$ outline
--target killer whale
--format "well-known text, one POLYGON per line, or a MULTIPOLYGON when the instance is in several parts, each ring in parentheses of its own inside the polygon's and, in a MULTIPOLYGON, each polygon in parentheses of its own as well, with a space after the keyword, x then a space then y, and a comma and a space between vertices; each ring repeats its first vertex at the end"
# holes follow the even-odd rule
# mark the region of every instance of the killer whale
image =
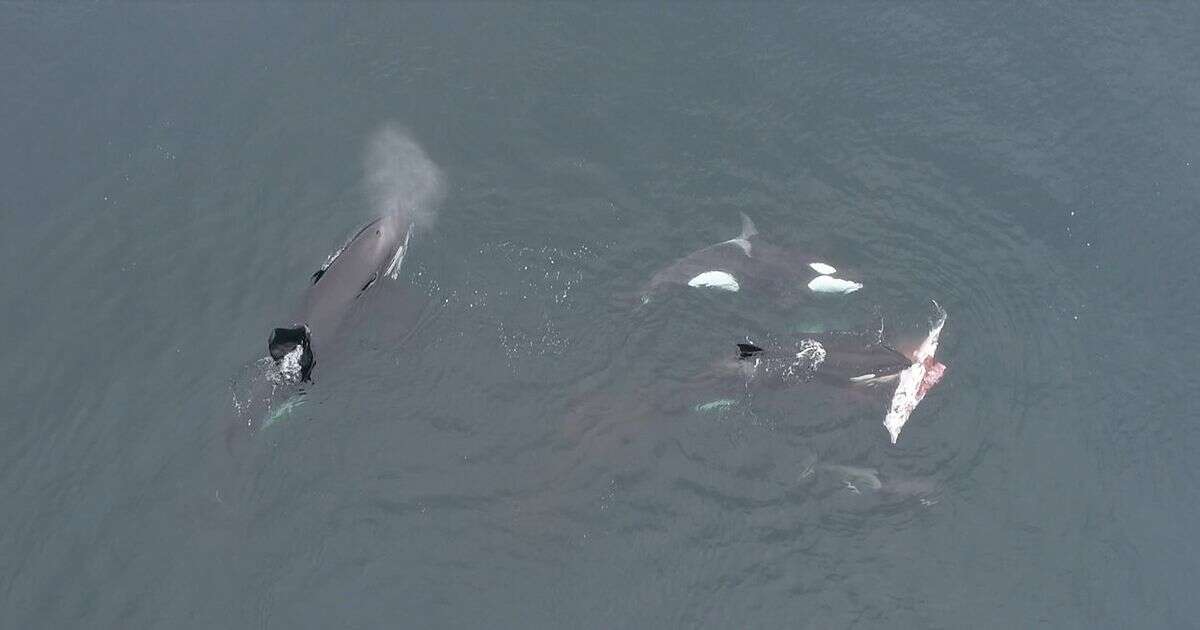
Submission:
MULTIPOLYGON (((264 429, 298 413, 304 408, 318 361, 337 347, 352 310, 384 278, 397 279, 412 242, 415 223, 404 212, 377 218, 367 223, 330 256, 310 278, 306 291, 288 324, 271 330, 268 341, 268 355, 256 361, 231 381, 233 412, 225 431, 226 448, 232 453, 236 436, 264 429)), ((410 330, 421 320, 426 297, 401 287, 398 329, 410 330)))
POLYGON ((878 330, 858 332, 849 331, 803 334, 789 343, 768 349, 752 343, 738 343, 735 361, 747 383, 758 382, 776 386, 790 386, 818 380, 844 387, 877 386, 896 383, 883 423, 893 444, 897 443, 901 430, 916 407, 924 397, 943 377, 947 367, 934 358, 947 316, 945 310, 933 301, 936 312, 927 335, 910 357, 884 342, 881 326, 878 330))
POLYGON ((310 381, 320 349, 333 341, 352 305, 383 276, 397 277, 410 244, 415 223, 401 215, 389 215, 373 220, 364 226, 319 269, 313 274, 301 307, 293 318, 291 325, 273 329, 267 342, 271 359, 288 378, 301 382, 310 381))
POLYGON ((826 294, 850 294, 862 288, 863 284, 839 272, 837 268, 821 259, 767 242, 748 215, 740 213, 742 228, 738 236, 697 250, 656 271, 645 284, 640 292, 642 303, 649 302, 653 295, 672 286, 684 286, 737 292, 744 286, 775 294, 803 293, 826 294))
POLYGON ((837 480, 844 489, 856 495, 872 494, 890 496, 897 499, 917 498, 923 506, 931 506, 937 503, 938 486, 931 480, 922 478, 900 478, 889 476, 882 476, 878 469, 867 467, 838 464, 817 464, 814 459, 800 475, 800 480, 810 480, 820 476, 830 476, 837 480))
POLYGON ((351 325, 363 320, 359 315, 365 305, 386 306, 387 326, 374 331, 379 347, 402 348, 428 318, 436 315, 428 291, 400 277, 418 236, 433 225, 445 191, 443 173, 405 129, 393 123, 383 123, 368 139, 364 160, 363 194, 372 218, 318 260, 314 274, 296 281, 304 288, 290 314, 275 321, 267 339, 268 351, 241 367, 228 381, 230 405, 221 414, 226 452, 239 462, 253 443, 249 437, 287 420, 316 414, 321 402, 313 383, 345 362, 355 347, 349 341, 351 325))
POLYGON ((838 385, 877 384, 892 380, 913 363, 910 359, 884 342, 878 332, 834 331, 823 333, 808 333, 789 343, 768 349, 749 343, 737 343, 737 359, 743 366, 742 372, 750 379, 773 381, 781 385, 793 385, 816 379, 838 385))

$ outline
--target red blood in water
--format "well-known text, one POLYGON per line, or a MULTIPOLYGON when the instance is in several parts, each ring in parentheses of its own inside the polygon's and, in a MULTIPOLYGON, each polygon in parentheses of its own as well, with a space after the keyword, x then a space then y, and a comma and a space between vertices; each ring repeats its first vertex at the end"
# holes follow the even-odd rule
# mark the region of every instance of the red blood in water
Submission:
POLYGON ((946 366, 931 357, 926 360, 925 365, 926 371, 917 392, 918 399, 922 398, 930 389, 940 381, 944 374, 946 366))

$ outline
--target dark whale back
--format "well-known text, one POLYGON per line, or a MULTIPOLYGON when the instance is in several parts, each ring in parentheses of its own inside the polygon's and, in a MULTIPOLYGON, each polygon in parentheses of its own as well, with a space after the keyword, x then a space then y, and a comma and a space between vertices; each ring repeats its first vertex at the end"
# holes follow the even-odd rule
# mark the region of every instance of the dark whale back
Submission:
POLYGON ((778 377, 786 383, 801 383, 816 378, 838 384, 848 384, 861 377, 880 378, 897 374, 912 364, 910 359, 881 341, 877 331, 863 332, 837 331, 833 332, 805 334, 788 344, 766 349, 750 343, 737 343, 739 361, 757 361, 757 375, 761 377, 778 377))
MULTIPOLYGON (((813 289, 809 283, 825 273, 836 273, 838 281, 858 282, 861 289, 861 277, 852 271, 837 270, 820 259, 799 251, 769 243, 762 238, 750 218, 742 213, 742 232, 736 237, 696 250, 655 272, 641 289, 642 302, 648 301, 650 295, 673 286, 687 285, 700 274, 714 271, 729 274, 737 284, 737 291, 743 286, 764 294, 793 297, 806 297, 816 292, 832 292, 825 289, 813 289), (826 267, 834 271, 820 272, 816 270, 826 267)), ((854 288, 841 293, 850 293, 858 289, 854 288)))
POLYGON ((277 362, 297 345, 302 345, 306 348, 301 358, 302 378, 306 381, 321 347, 326 347, 337 334, 342 322, 358 298, 379 280, 389 266, 401 256, 412 226, 400 216, 389 216, 375 219, 360 229, 334 256, 332 260, 314 274, 300 310, 293 320, 293 326, 274 329, 269 344, 272 358, 277 362))

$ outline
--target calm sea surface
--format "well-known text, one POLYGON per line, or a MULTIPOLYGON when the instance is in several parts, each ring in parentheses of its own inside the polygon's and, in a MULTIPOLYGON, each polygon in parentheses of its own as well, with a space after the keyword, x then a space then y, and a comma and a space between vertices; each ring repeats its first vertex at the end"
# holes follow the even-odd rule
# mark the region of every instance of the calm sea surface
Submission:
POLYGON ((1188 3, 810 5, 194 4, 0 3, 0 628, 714 627, 719 628, 1185 628, 1200 625, 1198 333, 1200 325, 1200 9, 1188 3), (445 191, 432 226, 418 234, 400 279, 380 284, 350 313, 346 336, 294 413, 226 448, 232 396, 303 295, 310 274, 381 206, 363 184, 375 168, 397 168, 401 203, 408 163, 368 157, 380 130, 403 128, 437 166, 445 191), (921 330, 933 298, 950 313, 938 355, 950 370, 890 446, 879 400, 768 396, 710 413, 695 377, 740 340, 883 320, 895 329, 921 330), (755 293, 672 292, 640 308, 624 299, 671 260, 737 233, 739 211, 751 215, 765 238, 859 271, 867 288, 842 300, 772 300, 755 293), (428 302, 416 327, 400 316, 412 294, 428 302), (874 468, 883 489, 846 471, 874 468))

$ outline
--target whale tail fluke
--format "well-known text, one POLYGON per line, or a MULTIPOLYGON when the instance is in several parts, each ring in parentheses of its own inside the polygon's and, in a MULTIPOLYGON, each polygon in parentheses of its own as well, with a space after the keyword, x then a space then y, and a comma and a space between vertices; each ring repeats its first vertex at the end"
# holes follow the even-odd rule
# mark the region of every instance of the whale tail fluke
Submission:
POLYGON ((312 350, 310 333, 308 327, 304 325, 298 325, 290 328, 283 327, 274 329, 269 339, 269 350, 272 358, 280 368, 281 372, 301 381, 308 381, 312 369, 315 364, 315 357, 312 350))
POLYGON ((738 343, 738 358, 743 360, 757 355, 765 351, 764 349, 753 344, 745 343, 738 343))

